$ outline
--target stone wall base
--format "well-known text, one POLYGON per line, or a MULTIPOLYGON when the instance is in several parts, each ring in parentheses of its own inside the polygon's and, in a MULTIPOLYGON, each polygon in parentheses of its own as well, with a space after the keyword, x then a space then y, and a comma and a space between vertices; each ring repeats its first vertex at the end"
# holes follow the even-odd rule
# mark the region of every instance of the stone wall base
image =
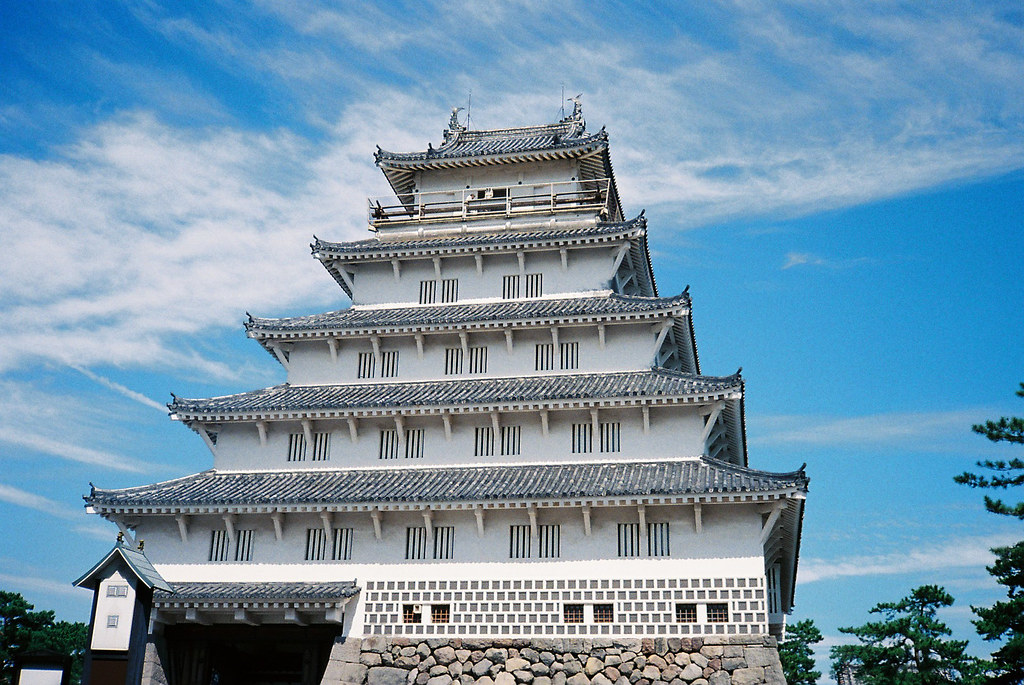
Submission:
POLYGON ((321 685, 786 685, 774 636, 734 636, 687 638, 602 639, 598 638, 468 639, 384 637, 375 636, 363 638, 337 638, 321 685))

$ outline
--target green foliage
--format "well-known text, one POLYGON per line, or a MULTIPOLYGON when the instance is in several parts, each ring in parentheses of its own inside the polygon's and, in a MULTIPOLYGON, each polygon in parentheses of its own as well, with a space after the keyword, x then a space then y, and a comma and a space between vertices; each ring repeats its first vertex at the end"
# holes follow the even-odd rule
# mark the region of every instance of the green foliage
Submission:
MULTIPOLYGON (((955 482, 975 488, 1002 489, 1024 485, 1024 460, 1016 457, 1008 461, 998 460, 987 460, 976 462, 977 466, 992 472, 992 475, 982 475, 966 472, 954 477, 955 482)), ((1013 444, 1024 444, 1024 417, 1003 417, 996 421, 988 421, 983 424, 977 424, 972 427, 973 431, 985 436, 993 442, 1007 442, 1013 444)), ((1009 504, 986 495, 984 499, 987 510, 994 513, 1024 519, 1024 502, 1009 504)), ((1021 387, 1015 394, 1024 398, 1024 383, 1020 383, 1021 387)))
POLYGON ((80 682, 83 658, 87 639, 87 627, 82 623, 55 622, 53 611, 34 611, 34 606, 30 604, 18 593, 0 591, 0 685, 11 685, 14 675, 14 660, 19 654, 41 649, 50 649, 72 656, 72 682, 76 684, 80 682))
POLYGON ((786 627, 786 639, 778 648, 784 674, 788 685, 815 685, 822 674, 814 670, 815 664, 811 645, 821 642, 824 637, 811 619, 805 619, 786 627))
POLYGON ((866 685, 935 685, 945 683, 979 684, 987 681, 984 672, 987 664, 965 654, 967 642, 946 639, 952 632, 936 617, 937 610, 952 605, 954 600, 942 587, 927 584, 911 591, 910 595, 894 603, 880 603, 870 613, 880 615, 883 619, 855 627, 839 628, 841 632, 855 636, 860 644, 835 646, 831 650, 833 676, 846 664, 852 667, 860 682, 866 685))
POLYGON ((996 669, 1000 675, 996 682, 1015 683, 1024 682, 1024 542, 1019 542, 1010 547, 1000 547, 993 550, 997 557, 995 563, 987 569, 1007 591, 1008 600, 996 603, 990 608, 971 607, 978 618, 974 623, 980 635, 987 640, 1005 639, 1003 645, 993 653, 996 669))

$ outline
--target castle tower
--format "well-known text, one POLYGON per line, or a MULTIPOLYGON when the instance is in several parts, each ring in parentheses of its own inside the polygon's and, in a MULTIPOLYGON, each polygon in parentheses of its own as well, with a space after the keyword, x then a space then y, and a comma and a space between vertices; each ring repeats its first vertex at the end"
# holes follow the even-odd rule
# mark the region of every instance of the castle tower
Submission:
POLYGON ((177 674, 218 671, 222 682, 245 678, 227 663, 256 663, 273 648, 295 682, 319 682, 333 638, 482 640, 595 639, 757 640, 784 632, 784 615, 792 606, 807 478, 803 472, 771 473, 748 468, 741 376, 701 374, 688 293, 659 296, 648 251, 646 218, 623 216, 604 131, 588 132, 579 106, 555 125, 469 131, 454 113, 440 145, 415 154, 377 150, 376 159, 395 195, 368 201, 371 238, 352 242, 314 241, 312 252, 353 302, 344 310, 283 319, 249 318, 244 327, 288 373, 285 384, 235 395, 172 401, 170 415, 199 434, 213 454, 213 469, 171 481, 119 490, 93 489, 87 505, 134 539, 145 538, 147 556, 176 592, 153 595, 153 635, 164 641, 177 674))

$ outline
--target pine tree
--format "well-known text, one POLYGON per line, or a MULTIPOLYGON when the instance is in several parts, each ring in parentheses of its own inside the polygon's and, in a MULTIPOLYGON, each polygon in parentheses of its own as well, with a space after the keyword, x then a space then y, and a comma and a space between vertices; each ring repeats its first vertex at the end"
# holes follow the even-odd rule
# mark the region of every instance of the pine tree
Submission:
POLYGON ((815 685, 822 674, 818 671, 814 670, 815 662, 811 645, 821 642, 824 637, 811 619, 806 619, 786 627, 786 640, 780 644, 778 648, 784 674, 788 685, 815 685))
MULTIPOLYGON (((978 467, 994 472, 989 476, 966 472, 954 477, 955 482, 977 488, 1005 489, 1012 487, 1024 485, 1024 459, 1013 458, 1008 461, 998 460, 986 460, 977 462, 978 467)), ((1024 444, 1024 417, 1003 417, 996 421, 988 421, 983 424, 977 424, 972 427, 973 431, 986 437, 993 442, 1007 442, 1013 444, 1024 444)), ((1000 499, 994 499, 986 495, 984 499, 987 510, 993 513, 1024 519, 1024 502, 1008 505, 1000 499)), ((1024 383, 1021 383, 1017 395, 1024 398, 1024 383)))

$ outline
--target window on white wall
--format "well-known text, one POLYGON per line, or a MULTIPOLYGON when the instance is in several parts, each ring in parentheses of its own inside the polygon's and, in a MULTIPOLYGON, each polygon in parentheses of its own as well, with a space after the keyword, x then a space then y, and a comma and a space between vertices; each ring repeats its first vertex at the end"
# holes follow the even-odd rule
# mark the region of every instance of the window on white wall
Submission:
POLYGON ((572 444, 571 445, 573 454, 588 453, 593 451, 593 424, 589 423, 578 423, 572 424, 571 431, 572 444))
POLYGON ((327 547, 326 532, 322 527, 307 528, 306 535, 306 546, 305 561, 322 561, 326 559, 326 551, 327 547))
POLYGON ((483 427, 475 427, 474 442, 474 456, 494 456, 494 433, 493 428, 489 426, 483 427))
POLYGON ((541 297, 542 295, 543 273, 533 273, 531 274, 526 274, 526 280, 525 297, 532 298, 541 297))
POLYGON ((508 456, 519 455, 521 450, 521 426, 516 425, 500 426, 500 444, 501 448, 500 452, 502 456, 508 456))
POLYGON ((618 557, 633 557, 640 556, 641 552, 640 543, 640 528, 639 523, 619 523, 617 527, 618 531, 618 557))
POLYGON ((579 342, 562 342, 559 346, 559 368, 563 370, 569 370, 578 369, 579 365, 579 342))
POLYGON ((235 552, 235 561, 240 562, 247 562, 252 561, 255 533, 255 529, 240 529, 236 531, 237 542, 235 552))
POLYGON ((560 524, 546 524, 538 526, 538 556, 541 558, 560 558, 560 524))
POLYGON ((399 452, 399 437, 397 429, 384 429, 380 431, 379 459, 397 459, 399 452))
POLYGON ((422 458, 424 455, 424 449, 425 429, 420 428, 414 429, 405 429, 405 458, 422 458))
POLYGON ((406 549, 405 558, 408 560, 417 560, 426 559, 427 545, 426 543, 427 533, 426 527, 422 526, 416 527, 407 527, 406 542, 406 549))
POLYGON ((117 628, 119 621, 119 615, 107 615, 107 628, 117 628))
POLYGON ((375 368, 376 356, 371 352, 360 352, 357 356, 357 378, 373 378, 375 373, 375 368))
POLYGON ((605 453, 621 452, 620 433, 620 422, 602 422, 599 424, 600 432, 600 452, 605 453))
POLYGON ((450 622, 450 604, 433 604, 431 607, 431 624, 444 624, 450 622))
POLYGON ((460 375, 463 371, 463 350, 461 347, 445 348, 445 375, 460 375))
POLYGON ((228 560, 229 540, 226 530, 218 529, 211 531, 211 541, 209 551, 209 561, 219 562, 228 560))
POLYGON ((563 623, 583 623, 584 619, 584 606, 581 604, 563 604, 563 623))
POLYGON ((505 275, 502 280, 502 299, 517 299, 519 295, 520 278, 519 275, 505 275))
POLYGON ((690 603, 677 603, 675 606, 675 612, 676 622, 681 623, 697 623, 697 608, 696 604, 690 603))
POLYGON ((306 442, 303 432, 289 434, 288 446, 287 461, 291 462, 304 461, 306 457, 306 442))
POLYGON ((509 542, 509 558, 514 559, 522 559, 531 557, 531 527, 527 524, 521 525, 510 525, 509 542))
POLYGON ((399 350, 381 352, 381 377, 387 378, 390 377, 397 377, 399 374, 399 350))
POLYGON ((453 279, 442 279, 442 294, 441 303, 450 303, 458 301, 459 284, 458 279, 451 278, 453 279))
POLYGON ((553 357, 554 347, 553 343, 540 343, 535 346, 535 370, 553 370, 553 357))
POLYGON ((656 557, 663 556, 670 556, 670 549, 669 526, 669 522, 649 522, 647 525, 648 547, 648 556, 656 557))
POLYGON ((313 434, 313 440, 312 461, 325 461, 329 460, 330 448, 330 432, 318 432, 313 434))
POLYGON ((454 542, 455 530, 454 526, 434 526, 434 534, 433 559, 452 559, 454 555, 454 542))
POLYGON ((707 622, 728 622, 728 604, 724 603, 707 604, 707 622))
POLYGON ((469 347, 469 373, 474 374, 487 373, 488 349, 486 346, 469 347))
POLYGON ((433 304, 436 300, 436 288, 437 284, 435 280, 420 280, 419 299, 419 304, 433 304))
POLYGON ((128 597, 128 585, 108 585, 106 595, 108 597, 128 597))
POLYGON ((332 561, 351 560, 353 547, 354 529, 350 527, 344 527, 333 529, 333 539, 332 561))

